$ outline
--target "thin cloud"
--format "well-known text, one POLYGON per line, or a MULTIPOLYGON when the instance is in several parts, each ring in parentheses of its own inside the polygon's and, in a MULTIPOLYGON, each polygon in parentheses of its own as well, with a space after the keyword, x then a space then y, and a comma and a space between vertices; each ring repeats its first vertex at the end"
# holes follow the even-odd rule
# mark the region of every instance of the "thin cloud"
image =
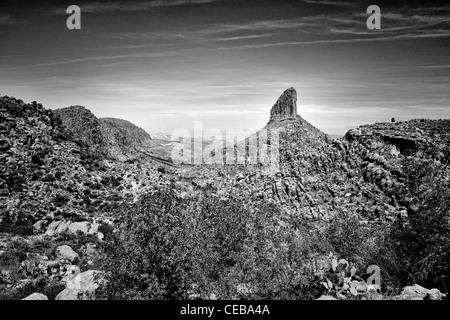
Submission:
POLYGON ((231 41, 244 40, 255 39, 266 38, 274 35, 271 33, 269 34, 251 35, 240 36, 225 38, 214 39, 217 41, 231 41))
POLYGON ((355 6, 355 2, 343 1, 337 1, 319 0, 302 0, 302 2, 309 4, 320 5, 324 5, 342 7, 351 7, 355 6))
MULTIPOLYGON (((80 8, 83 13, 102 13, 118 11, 130 12, 139 11, 150 11, 162 7, 170 7, 186 5, 195 5, 206 4, 218 1, 224 1, 222 0, 152 0, 142 1, 137 2, 129 1, 96 2, 80 5, 80 8)), ((65 10, 57 9, 52 12, 58 14, 66 14, 65 10)))
POLYGON ((323 14, 292 19, 260 20, 243 23, 227 24, 214 24, 168 33, 163 32, 135 33, 121 34, 114 37, 131 40, 155 40, 168 41, 177 39, 184 41, 177 44, 193 44, 193 41, 210 44, 215 42, 221 43, 216 49, 221 50, 264 48, 282 46, 349 43, 387 41, 408 39, 450 37, 450 23, 446 17, 442 16, 442 10, 423 8, 417 12, 405 10, 401 12, 385 12, 382 16, 382 30, 367 30, 366 22, 367 15, 357 12, 349 12, 343 15, 329 14, 323 14), (232 45, 234 41, 255 39, 255 42, 242 45, 232 45), (305 34, 314 35, 317 39, 300 39, 305 34), (259 40, 271 37, 273 42, 263 43, 259 40), (260 33, 265 31, 270 31, 270 33, 260 33))
POLYGON ((239 46, 221 47, 217 48, 217 50, 249 49, 265 48, 285 46, 308 45, 335 44, 347 44, 365 42, 389 41, 400 40, 404 40, 420 38, 433 38, 450 37, 450 33, 435 33, 431 34, 409 34, 385 37, 367 38, 343 39, 324 40, 302 41, 283 42, 262 44, 246 45, 239 46))
POLYGON ((450 68, 450 65, 428 65, 426 66, 415 66, 416 68, 427 69, 445 69, 450 68))
POLYGON ((0 69, 0 71, 19 70, 31 68, 45 67, 50 66, 55 66, 71 64, 83 62, 98 61, 112 60, 121 59, 127 59, 150 58, 157 58, 171 56, 176 55, 179 51, 170 51, 172 52, 152 53, 131 54, 121 55, 98 56, 67 60, 47 63, 37 64, 25 66, 6 68, 0 69))

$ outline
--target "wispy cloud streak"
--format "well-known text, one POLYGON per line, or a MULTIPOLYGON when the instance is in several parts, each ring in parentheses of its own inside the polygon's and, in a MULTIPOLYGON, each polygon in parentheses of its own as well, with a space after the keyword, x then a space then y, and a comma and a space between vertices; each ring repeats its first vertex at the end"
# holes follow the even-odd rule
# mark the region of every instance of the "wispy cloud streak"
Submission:
POLYGON ((324 5, 340 7, 352 7, 356 5, 358 3, 347 1, 339 1, 319 0, 303 0, 301 1, 308 4, 319 5, 324 5))
MULTIPOLYGON (((185 5, 195 5, 206 4, 223 0, 148 0, 146 1, 127 1, 93 2, 80 5, 83 13, 104 13, 116 11, 126 11, 130 12, 139 11, 149 11, 153 10, 157 8, 166 7, 180 6, 185 5)), ((66 14, 65 10, 57 9, 52 12, 58 14, 66 14)))

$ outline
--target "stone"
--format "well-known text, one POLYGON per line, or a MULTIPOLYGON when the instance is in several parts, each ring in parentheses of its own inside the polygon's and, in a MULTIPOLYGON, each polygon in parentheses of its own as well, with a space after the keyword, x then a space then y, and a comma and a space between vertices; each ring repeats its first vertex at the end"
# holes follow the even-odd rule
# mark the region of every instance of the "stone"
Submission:
POLYGON ((100 286, 106 282, 103 272, 95 270, 89 270, 79 274, 74 278, 66 282, 66 289, 58 295, 57 300, 67 300, 86 299, 87 294, 89 296, 95 294, 95 292, 100 286))
POLYGON ((326 295, 322 295, 322 296, 315 300, 339 300, 331 296, 326 295))
POLYGON ((217 300, 217 295, 215 293, 211 293, 209 296, 209 300, 217 300))
POLYGON ((77 290, 81 292, 94 292, 99 286, 103 281, 103 274, 101 271, 93 270, 89 270, 79 274, 73 279, 67 282, 67 288, 77 290))
POLYGON ((76 234, 79 232, 83 233, 84 234, 88 234, 91 225, 89 222, 85 221, 83 222, 77 222, 71 223, 68 227, 68 231, 71 233, 76 234))
POLYGON ((57 228, 61 221, 55 221, 51 223, 50 222, 49 226, 48 226, 45 234, 49 236, 54 236, 55 234, 55 232, 57 228))
POLYGON ((21 299, 24 300, 49 300, 47 296, 43 294, 39 293, 34 293, 30 295, 25 298, 21 299))
POLYGON ((65 276, 62 278, 61 282, 66 283, 72 280, 81 273, 81 271, 79 267, 74 265, 69 265, 71 266, 68 266, 65 276))
POLYGON ((293 88, 289 88, 283 93, 272 108, 271 110, 269 124, 275 121, 289 120, 293 120, 298 117, 297 112, 297 91, 293 88))
POLYGON ((85 246, 84 253, 87 257, 94 258, 98 257, 99 255, 96 244, 88 243, 85 246))
POLYGON ((71 222, 61 221, 57 227, 54 232, 55 235, 58 235, 66 233, 71 222))
POLYGON ((79 292, 78 290, 70 289, 67 288, 62 291, 56 296, 55 300, 79 300, 78 297, 79 292))
POLYGON ((396 157, 397 157, 401 154, 397 147, 393 145, 394 146, 391 146, 390 152, 389 152, 391 156, 396 157))
POLYGON ((406 286, 402 291, 400 295, 395 297, 396 300, 442 300, 446 295, 441 293, 438 289, 432 289, 430 290, 423 287, 419 285, 416 284, 412 286, 406 286))
POLYGON ((88 234, 91 235, 96 235, 98 232, 99 224, 97 223, 93 223, 90 228, 88 234))
POLYGON ((45 223, 45 221, 44 220, 40 220, 36 222, 33 226, 33 230, 37 232, 40 231, 43 227, 45 223))
POLYGON ((70 246, 66 245, 61 245, 63 246, 59 246, 56 250, 56 254, 58 258, 65 259, 69 260, 71 263, 74 263, 78 261, 79 260, 79 256, 70 246))

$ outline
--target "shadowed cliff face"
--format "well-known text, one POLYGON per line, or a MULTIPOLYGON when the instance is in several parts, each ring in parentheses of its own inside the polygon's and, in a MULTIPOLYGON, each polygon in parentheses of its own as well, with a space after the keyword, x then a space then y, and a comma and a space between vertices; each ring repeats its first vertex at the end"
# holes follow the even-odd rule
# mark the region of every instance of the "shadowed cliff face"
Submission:
POLYGON ((293 88, 288 88, 280 97, 272 108, 271 110, 269 124, 275 121, 292 120, 297 119, 297 91, 293 88))

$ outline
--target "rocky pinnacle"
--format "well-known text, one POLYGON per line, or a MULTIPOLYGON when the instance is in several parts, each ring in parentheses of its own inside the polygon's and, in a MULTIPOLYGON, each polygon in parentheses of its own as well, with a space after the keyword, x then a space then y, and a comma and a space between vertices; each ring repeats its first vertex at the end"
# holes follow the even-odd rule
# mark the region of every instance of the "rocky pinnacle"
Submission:
POLYGON ((291 119, 295 119, 298 117, 297 112, 297 94, 295 88, 288 88, 280 97, 272 108, 269 123, 271 123, 275 121, 279 121, 291 119))

